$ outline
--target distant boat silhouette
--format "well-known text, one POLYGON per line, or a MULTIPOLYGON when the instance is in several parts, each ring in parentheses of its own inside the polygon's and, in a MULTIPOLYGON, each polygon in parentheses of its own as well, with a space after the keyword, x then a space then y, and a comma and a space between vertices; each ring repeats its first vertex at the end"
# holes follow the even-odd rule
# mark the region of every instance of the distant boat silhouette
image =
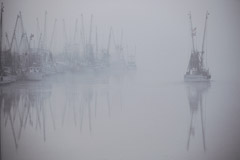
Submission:
POLYGON ((191 29, 192 47, 191 55, 190 58, 186 74, 184 75, 184 79, 187 83, 188 81, 192 82, 196 82, 201 81, 199 82, 206 81, 210 81, 211 77, 211 75, 208 68, 206 68, 206 65, 208 64, 204 64, 204 47, 206 34, 207 22, 209 13, 207 12, 206 14, 204 31, 203 38, 202 47, 202 51, 199 51, 196 49, 194 40, 196 36, 196 28, 197 27, 193 28, 192 23, 191 13, 189 14, 191 29))

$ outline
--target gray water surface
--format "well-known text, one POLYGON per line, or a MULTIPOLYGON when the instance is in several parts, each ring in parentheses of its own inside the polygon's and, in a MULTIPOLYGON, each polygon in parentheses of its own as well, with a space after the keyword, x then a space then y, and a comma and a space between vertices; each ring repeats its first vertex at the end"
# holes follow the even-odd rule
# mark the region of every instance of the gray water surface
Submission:
POLYGON ((37 82, 19 82, 0 88, 1 116, 1 147, 3 160, 68 160, 155 160, 230 159, 240 159, 240 142, 239 138, 240 132, 240 98, 240 86, 234 83, 220 82, 189 84, 182 82, 159 82, 154 84, 143 81, 144 77, 136 73, 126 74, 121 73, 115 74, 75 74, 69 73, 45 78, 45 80, 37 82))

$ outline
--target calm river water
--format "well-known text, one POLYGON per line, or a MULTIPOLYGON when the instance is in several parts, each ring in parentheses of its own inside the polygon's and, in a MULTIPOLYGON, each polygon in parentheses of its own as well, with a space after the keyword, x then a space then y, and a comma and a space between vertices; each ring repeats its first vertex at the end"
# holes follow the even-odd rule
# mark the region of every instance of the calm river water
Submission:
POLYGON ((186 84, 182 82, 166 82, 148 83, 142 80, 145 77, 135 73, 99 74, 66 74, 47 77, 43 81, 35 82, 19 82, 6 86, 0 87, 1 118, 1 155, 3 160, 110 160, 195 160, 214 159, 219 160, 240 159, 240 84, 214 81, 210 83, 186 84))

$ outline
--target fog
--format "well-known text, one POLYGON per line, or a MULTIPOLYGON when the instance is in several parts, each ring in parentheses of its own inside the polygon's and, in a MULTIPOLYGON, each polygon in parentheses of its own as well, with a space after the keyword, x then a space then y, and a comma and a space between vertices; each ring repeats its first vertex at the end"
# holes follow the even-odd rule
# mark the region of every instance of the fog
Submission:
MULTIPOLYGON (((110 51, 121 42, 121 33, 124 54, 136 54, 136 63, 137 69, 133 71, 114 71, 101 74, 89 73, 69 73, 59 74, 47 77, 40 81, 21 81, 5 86, 0 86, 1 118, 1 156, 2 160, 9 159, 39 160, 44 159, 59 159, 108 160, 112 159, 121 160, 167 159, 171 160, 182 159, 240 159, 239 123, 240 111, 239 105, 240 85, 240 44, 240 0, 101 0, 3 0, 4 7, 3 18, 3 50, 7 48, 6 33, 11 40, 17 16, 20 10, 22 15, 24 28, 28 36, 34 35, 30 48, 37 48, 39 36, 44 31, 44 15, 47 10, 46 38, 45 43, 49 47, 54 26, 55 19, 57 19, 51 49, 53 55, 57 56, 64 52, 64 46, 67 41, 73 43, 81 43, 82 15, 83 17, 86 39, 89 40, 91 15, 93 15, 92 28, 92 43, 96 44, 95 38, 97 33, 99 51, 107 48, 110 29, 112 29, 112 37, 110 51), (192 47, 190 24, 188 15, 191 11, 193 27, 197 27, 197 48, 201 50, 204 28, 206 11, 210 13, 207 26, 206 43, 207 62, 211 75, 211 84, 187 84, 183 82, 188 65, 192 47), (40 33, 37 33, 37 17, 39 21, 40 33), (77 18, 78 24, 75 40, 74 35, 77 18), (63 19, 65 23, 67 40, 64 33, 63 19)), ((17 30, 17 39, 21 37, 19 28, 17 30)))
POLYGON ((98 26, 99 38, 99 46, 107 47, 107 40, 110 27, 112 27, 115 34, 116 39, 120 39, 121 30, 123 30, 123 44, 129 46, 129 50, 133 49, 136 44, 137 50, 137 62, 143 71, 149 74, 160 75, 156 78, 170 80, 175 79, 182 80, 182 75, 186 70, 191 50, 191 45, 189 21, 187 14, 191 11, 193 20, 193 24, 197 27, 198 44, 199 49, 201 46, 204 24, 204 17, 207 10, 210 12, 207 37, 208 63, 214 79, 220 80, 239 79, 238 63, 239 57, 239 35, 240 21, 238 17, 240 10, 240 2, 236 0, 189 1, 185 0, 180 2, 172 0, 168 1, 142 1, 135 1, 119 0, 109 1, 105 0, 97 1, 77 1, 72 0, 66 1, 62 0, 58 1, 50 0, 34 1, 20 0, 22 1, 6 0, 4 3, 5 8, 4 15, 4 31, 12 35, 17 14, 21 10, 25 29, 30 36, 30 33, 36 34, 36 18, 39 18, 40 28, 43 33, 44 12, 47 10, 47 28, 48 36, 47 41, 49 43, 55 17, 58 20, 53 44, 53 51, 61 52, 63 38, 62 19, 65 19, 68 37, 73 37, 74 27, 76 18, 81 19, 81 14, 83 14, 86 31, 89 30, 90 20, 91 13, 93 16, 93 26, 98 26))

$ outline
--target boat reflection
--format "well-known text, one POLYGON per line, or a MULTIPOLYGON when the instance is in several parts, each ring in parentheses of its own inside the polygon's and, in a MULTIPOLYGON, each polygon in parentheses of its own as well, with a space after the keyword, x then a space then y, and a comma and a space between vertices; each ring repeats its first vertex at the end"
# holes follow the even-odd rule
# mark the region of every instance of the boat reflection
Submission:
MULTIPOLYGON (((66 130, 69 125, 68 123, 73 123, 75 127, 80 128, 81 132, 85 123, 88 127, 89 131, 92 132, 93 121, 97 119, 97 110, 98 106, 107 111, 106 117, 111 117, 111 106, 116 104, 115 100, 120 98, 118 106, 121 106, 122 102, 122 92, 120 86, 116 90, 111 87, 110 77, 105 76, 98 79, 94 76, 94 80, 88 77, 86 80, 78 76, 69 77, 67 74, 68 84, 64 81, 57 83, 49 81, 47 86, 44 82, 35 82, 29 85, 29 83, 23 84, 14 84, 13 86, 1 87, 0 89, 1 119, 3 126, 1 128, 1 133, 5 128, 5 131, 12 135, 14 142, 15 148, 19 149, 19 142, 23 134, 29 134, 29 130, 34 130, 42 136, 43 141, 47 141, 47 133, 53 130, 55 134, 60 134, 60 129, 66 130), (60 124, 60 127, 57 125, 60 124)), ((2 140, 4 135, 0 135, 2 140)))
POLYGON ((0 88, 0 92, 1 114, 1 121, 4 120, 4 127, 7 128, 10 124, 11 131, 14 139, 15 147, 18 148, 18 143, 20 139, 22 134, 28 125, 33 128, 42 132, 42 134, 45 142, 46 139, 45 124, 45 113, 48 108, 51 114, 51 117, 53 121, 53 126, 55 126, 54 118, 53 117, 51 104, 50 100, 51 96, 51 91, 48 86, 40 85, 41 86, 35 85, 23 85, 23 87, 9 86, 8 88, 4 87, 5 88, 0 88))
POLYGON ((202 139, 203 147, 204 151, 206 151, 205 133, 206 119, 206 99, 205 95, 210 87, 210 83, 206 83, 202 82, 204 83, 190 83, 186 84, 186 87, 189 104, 190 110, 190 122, 188 135, 187 144, 187 150, 189 150, 191 138, 195 136, 195 134, 196 126, 199 121, 199 115, 200 117, 201 131, 200 131, 202 135, 202 139))
POLYGON ((119 102, 118 106, 122 107, 123 102, 122 90, 121 85, 122 81, 119 81, 119 78, 113 77, 106 75, 105 76, 101 75, 96 77, 85 77, 85 81, 82 77, 80 84, 79 81, 73 81, 73 83, 68 83, 65 87, 65 96, 64 94, 65 99, 64 101, 65 103, 62 110, 61 124, 63 128, 65 121, 69 120, 73 122, 75 127, 79 127, 81 132, 84 123, 86 123, 90 132, 92 131, 92 126, 93 120, 96 120, 98 107, 101 107, 102 110, 107 110, 107 115, 110 119, 111 115, 111 107, 116 105, 115 103, 119 102), (116 80, 118 84, 119 84, 117 88, 113 87, 116 80), (116 101, 114 100, 119 99, 116 101))

